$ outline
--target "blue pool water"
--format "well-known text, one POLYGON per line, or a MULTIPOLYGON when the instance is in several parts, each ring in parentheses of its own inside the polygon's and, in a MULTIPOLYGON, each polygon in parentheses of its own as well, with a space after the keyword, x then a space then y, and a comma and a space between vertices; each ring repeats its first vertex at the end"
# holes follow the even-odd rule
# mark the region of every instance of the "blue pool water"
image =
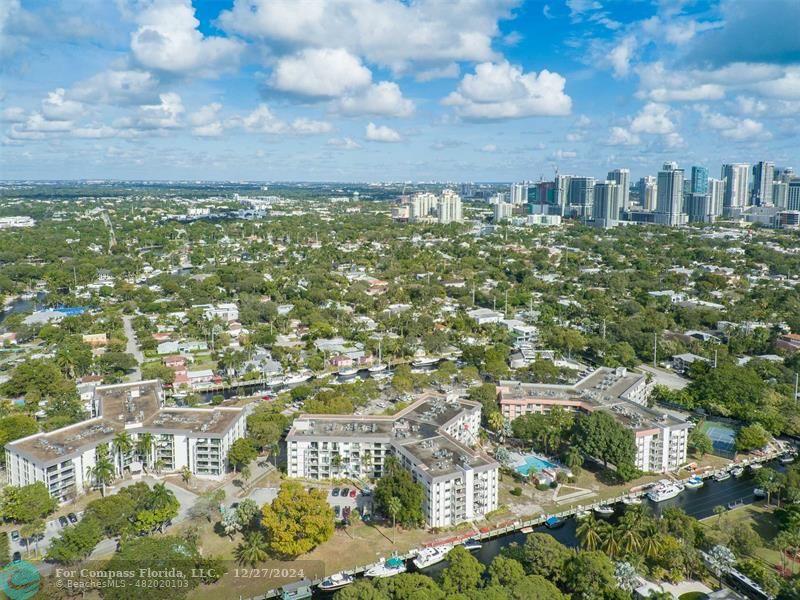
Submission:
POLYGON ((515 470, 519 473, 527 476, 531 471, 540 472, 546 469, 557 469, 557 465, 536 456, 530 455, 524 458, 525 463, 516 467, 515 470))

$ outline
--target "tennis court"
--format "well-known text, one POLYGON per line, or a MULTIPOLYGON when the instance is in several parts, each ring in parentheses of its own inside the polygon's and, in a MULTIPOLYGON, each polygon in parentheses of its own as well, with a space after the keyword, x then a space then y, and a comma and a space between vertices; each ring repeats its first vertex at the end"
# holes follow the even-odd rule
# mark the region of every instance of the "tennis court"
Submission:
POLYGON ((728 425, 722 423, 706 421, 701 426, 701 430, 707 434, 711 440, 714 449, 713 453, 726 458, 732 458, 735 454, 735 446, 736 430, 728 425))

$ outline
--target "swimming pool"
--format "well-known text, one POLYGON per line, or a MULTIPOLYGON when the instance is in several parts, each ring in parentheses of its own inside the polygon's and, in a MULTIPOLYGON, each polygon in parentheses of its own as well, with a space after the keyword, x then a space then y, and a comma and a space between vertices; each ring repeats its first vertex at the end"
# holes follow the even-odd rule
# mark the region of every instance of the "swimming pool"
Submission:
POLYGON ((515 470, 519 473, 526 476, 532 471, 538 473, 546 469, 554 470, 558 468, 556 465, 546 460, 534 455, 529 455, 524 457, 523 456, 524 463, 515 467, 515 470))

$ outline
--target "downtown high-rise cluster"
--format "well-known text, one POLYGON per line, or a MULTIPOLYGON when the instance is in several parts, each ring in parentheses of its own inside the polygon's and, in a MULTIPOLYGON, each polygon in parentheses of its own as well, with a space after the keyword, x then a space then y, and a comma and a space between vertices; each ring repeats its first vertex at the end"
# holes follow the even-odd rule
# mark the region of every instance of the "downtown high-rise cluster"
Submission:
POLYGON ((710 177, 705 166, 680 167, 675 161, 669 161, 654 175, 645 175, 635 182, 631 181, 629 169, 620 168, 609 171, 604 181, 590 176, 556 174, 553 180, 512 184, 509 191, 510 201, 496 215, 510 219, 514 207, 527 206, 528 214, 554 214, 577 219, 604 229, 627 223, 650 223, 673 226, 702 222, 712 223, 718 219, 741 220, 776 227, 800 227, 800 178, 791 167, 776 167, 773 162, 761 161, 753 165, 742 163, 722 164, 719 178, 710 177))

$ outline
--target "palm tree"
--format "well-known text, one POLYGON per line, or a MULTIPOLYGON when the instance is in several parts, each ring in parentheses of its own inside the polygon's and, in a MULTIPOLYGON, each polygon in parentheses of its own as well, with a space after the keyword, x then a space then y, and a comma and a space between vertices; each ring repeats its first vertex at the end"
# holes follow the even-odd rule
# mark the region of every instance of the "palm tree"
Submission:
POLYGON ((502 428, 504 423, 504 419, 502 413, 499 411, 494 411, 487 416, 487 422, 489 426, 492 430, 496 432, 500 432, 502 428))
POLYGON ((662 539, 659 534, 657 526, 653 521, 644 527, 641 538, 641 546, 642 554, 647 558, 653 558, 659 555, 662 545, 662 539))
POLYGON ((602 541, 600 534, 601 524, 591 513, 583 519, 576 529, 576 533, 582 547, 586 550, 593 551, 598 549, 602 541))
POLYGON ((20 529, 20 536, 25 540, 27 552, 29 553, 30 547, 29 549, 30 539, 34 540, 37 556, 39 552, 38 543, 40 534, 44 533, 46 529, 46 525, 44 520, 40 518, 30 523, 24 524, 20 529))
POLYGON ((726 511, 725 507, 721 505, 716 505, 713 509, 713 513, 718 516, 717 517, 717 526, 719 526, 722 516, 726 511))
POLYGON ((136 450, 141 457, 145 466, 149 466, 152 454, 154 439, 151 433, 146 432, 138 435, 136 450))
POLYGON ((159 510, 164 508, 175 502, 176 498, 174 493, 166 487, 164 483, 158 483, 153 486, 149 499, 149 510, 159 510))
POLYGON ((599 522, 600 529, 599 534, 602 541, 601 546, 602 550, 612 559, 616 558, 619 554, 620 548, 619 532, 615 527, 606 521, 599 522))
POLYGON ((250 532, 245 538, 237 547, 235 551, 235 555, 239 564, 248 564, 252 566, 265 561, 268 556, 266 543, 261 532, 250 532))
MULTIPOLYGON (((399 513, 402 509, 402 504, 399 498, 393 496, 388 499, 387 504, 387 509, 391 516, 393 520, 393 532, 397 533, 396 532, 396 518, 399 513)), ((394 538, 393 541, 394 544, 394 538)))
POLYGON ((121 474, 123 470, 123 457, 131 452, 133 448, 133 443, 129 433, 126 431, 121 431, 114 435, 112 443, 115 453, 118 458, 119 472, 121 474))
POLYGON ((91 466, 87 467, 87 477, 95 481, 101 485, 101 495, 105 497, 105 487, 114 480, 115 471, 114 466, 107 454, 107 449, 103 444, 95 450, 96 459, 94 467, 91 466))
POLYGON ((156 473, 160 474, 163 469, 165 465, 164 461, 161 458, 157 458, 154 462, 153 466, 156 473))
POLYGON ((193 474, 191 470, 188 466, 189 465, 186 465, 182 468, 181 473, 181 477, 184 482, 184 483, 188 485, 192 478, 193 474))

